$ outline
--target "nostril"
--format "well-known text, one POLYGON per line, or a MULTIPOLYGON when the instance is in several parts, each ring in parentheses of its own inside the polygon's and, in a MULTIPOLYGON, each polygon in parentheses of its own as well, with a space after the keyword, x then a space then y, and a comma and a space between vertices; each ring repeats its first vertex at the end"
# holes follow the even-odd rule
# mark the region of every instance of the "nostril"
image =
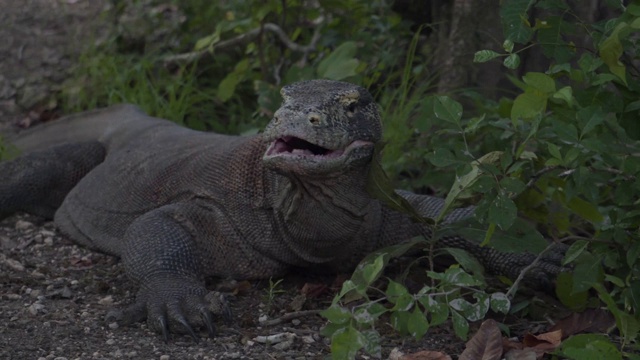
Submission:
POLYGON ((274 116, 273 121, 274 124, 278 124, 280 122, 280 118, 278 116, 274 116))
POLYGON ((314 125, 318 125, 319 124, 321 119, 320 118, 318 115, 310 115, 309 118, 309 122, 314 125))

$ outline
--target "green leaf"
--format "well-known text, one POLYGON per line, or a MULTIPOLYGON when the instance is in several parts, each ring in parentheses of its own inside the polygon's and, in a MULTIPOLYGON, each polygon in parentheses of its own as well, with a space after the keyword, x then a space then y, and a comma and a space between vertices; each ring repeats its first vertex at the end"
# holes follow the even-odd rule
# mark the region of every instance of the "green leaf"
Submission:
POLYGON ((566 205, 576 214, 584 219, 593 223, 601 223, 604 219, 603 215, 600 213, 596 206, 578 197, 573 197, 566 205))
POLYGON ((357 74, 356 70, 361 62, 354 58, 357 51, 357 43, 352 41, 348 41, 343 43, 332 51, 329 55, 318 64, 318 77, 334 80, 341 80, 357 74))
POLYGON ((500 8, 500 16, 502 23, 505 38, 517 43, 523 44, 529 42, 533 36, 534 32, 527 20, 528 16, 527 12, 533 4, 535 0, 505 0, 500 8))
POLYGON ((535 118, 537 116, 543 115, 547 104, 547 96, 539 92, 526 92, 516 97, 513 104, 511 112, 511 118, 514 122, 521 118, 526 120, 535 118))
POLYGON ((573 47, 570 46, 564 41, 563 36, 567 29, 562 29, 568 26, 568 23, 557 16, 552 16, 545 19, 546 26, 539 29, 537 36, 538 40, 541 45, 544 55, 558 63, 564 63, 570 61, 575 52, 573 47))
POLYGON ((564 266, 572 262, 585 250, 588 245, 588 242, 584 240, 576 240, 567 250, 563 259, 562 264, 564 266))
POLYGON ((497 292, 492 294, 491 293, 490 301, 491 309, 495 312, 500 312, 507 315, 511 307, 511 303, 507 295, 501 292, 497 292))
POLYGON ((514 53, 506 57, 503 63, 504 66, 509 69, 517 69, 520 64, 520 58, 518 54, 514 53))
POLYGON ((362 276, 365 281, 367 286, 371 285, 375 280, 377 280, 380 275, 381 274, 385 264, 384 259, 384 255, 380 255, 375 259, 373 263, 366 264, 362 269, 362 276))
POLYGON ((512 40, 506 39, 503 43, 503 48, 506 52, 510 53, 512 52, 514 47, 514 43, 512 40))
POLYGON ((462 116, 462 105, 458 102, 446 96, 435 96, 433 106, 434 115, 438 118, 445 121, 460 125, 460 120, 462 116))
POLYGON ((235 72, 231 72, 222 80, 218 86, 217 94, 219 99, 224 102, 230 99, 233 95, 235 91, 237 85, 242 79, 241 75, 235 72))
POLYGON ((553 94, 552 97, 554 99, 560 100, 567 104, 570 107, 574 107, 575 103, 575 99, 573 97, 573 91, 571 87, 572 86, 565 86, 553 94))
POLYGON ((551 155, 555 158, 559 160, 562 160, 562 155, 561 155, 559 147, 556 144, 552 143, 548 143, 548 150, 551 155))
POLYGON ((514 202, 501 190, 489 207, 487 220, 492 223, 494 223, 503 230, 510 228, 517 216, 517 208, 514 202))
POLYGON ((535 72, 527 72, 523 77, 523 81, 532 88, 540 91, 545 94, 553 94, 556 90, 555 81, 549 76, 543 73, 535 72))
POLYGON ((414 337, 417 340, 421 339, 425 335, 429 328, 429 324, 423 312, 416 306, 410 316, 407 323, 407 329, 410 335, 414 337))
POLYGON ((454 310, 451 310, 452 320, 454 331, 455 333, 460 339, 465 340, 467 339, 469 329, 469 325, 467 321, 464 317, 454 310))
POLYGON ((337 305, 333 305, 328 308, 320 312, 320 315, 324 317, 331 322, 335 324, 345 324, 353 317, 350 311, 341 307, 337 305))
POLYGON ((375 358, 381 358, 381 345, 380 334, 374 329, 367 329, 369 330, 360 331, 364 339, 364 351, 371 355, 375 358))
POLYGON ((456 266, 452 266, 443 273, 438 273, 430 271, 427 272, 427 275, 432 278, 443 282, 443 285, 465 286, 469 287, 482 285, 481 281, 467 273, 461 268, 456 266))
POLYGON ((587 307, 588 291, 581 291, 575 292, 573 284, 574 278, 573 274, 567 272, 563 272, 558 275, 556 281, 556 294, 561 302, 570 309, 577 312, 582 311, 587 307))
POLYGON ((599 55, 602 60, 609 68, 610 72, 619 77, 625 85, 627 84, 626 79, 626 68, 619 60, 624 51, 620 38, 620 32, 628 28, 628 24, 623 22, 623 23, 618 24, 610 36, 605 39, 599 46, 599 55))
POLYGON ((457 263, 461 265, 465 269, 471 272, 478 277, 482 277, 484 270, 480 263, 475 257, 471 255, 465 250, 457 248, 443 248, 442 250, 453 256, 457 263))
POLYGON ((611 343, 607 336, 596 334, 582 334, 578 335, 575 335, 564 341, 556 352, 557 355, 561 355, 574 360, 600 360, 604 359, 611 360, 622 360, 622 355, 615 345, 611 343))
POLYGON ((494 51, 488 50, 480 50, 475 53, 474 56, 473 62, 478 63, 483 63, 491 60, 497 57, 501 56, 502 55, 494 51))
POLYGON ((431 326, 435 326, 439 325, 443 323, 448 319, 449 313, 449 307, 446 303, 440 302, 436 300, 432 297, 427 295, 419 298, 420 303, 422 304, 430 315, 431 321, 431 326))
POLYGON ((357 351, 364 347, 367 339, 356 329, 352 325, 335 332, 331 339, 331 350, 332 358, 338 360, 350 360, 355 358, 357 351))

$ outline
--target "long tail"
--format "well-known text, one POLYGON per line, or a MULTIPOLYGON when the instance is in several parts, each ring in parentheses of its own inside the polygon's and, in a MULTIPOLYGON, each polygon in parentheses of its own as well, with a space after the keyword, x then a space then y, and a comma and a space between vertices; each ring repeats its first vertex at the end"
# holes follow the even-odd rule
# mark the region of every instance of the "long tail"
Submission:
POLYGON ((124 104, 101 109, 84 112, 72 115, 14 134, 4 134, 2 139, 22 153, 29 153, 69 142, 78 142, 102 140, 118 129, 122 129, 123 125, 149 117, 143 111, 134 105, 124 104))

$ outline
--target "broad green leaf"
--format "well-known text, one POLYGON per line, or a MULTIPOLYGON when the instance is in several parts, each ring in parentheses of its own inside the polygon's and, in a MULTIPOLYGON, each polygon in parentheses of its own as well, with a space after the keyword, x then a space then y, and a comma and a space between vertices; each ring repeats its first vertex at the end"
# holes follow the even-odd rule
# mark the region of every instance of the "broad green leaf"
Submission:
POLYGON ((503 64, 506 68, 511 69, 517 69, 520 64, 520 59, 519 55, 514 53, 507 56, 503 62, 503 64))
POLYGON ((392 311, 390 318, 391 325, 397 330, 402 333, 407 334, 409 333, 408 328, 408 324, 411 314, 407 311, 392 311))
POLYGON ((427 156, 428 160, 436 167, 443 167, 453 165, 460 163, 460 161, 449 149, 445 148, 436 148, 432 153, 427 156))
POLYGON ((318 64, 318 77, 334 80, 342 80, 346 78, 357 74, 356 70, 361 62, 354 58, 357 51, 357 44, 351 40, 343 43, 332 51, 329 55, 318 64))
POLYGON ((576 240, 567 250, 563 259, 562 264, 564 266, 572 262, 585 250, 588 245, 588 242, 584 240, 576 240))
POLYGON ((627 84, 626 79, 626 68, 619 60, 624 51, 622 44, 619 37, 621 31, 625 30, 629 25, 623 22, 616 27, 609 37, 608 37, 599 45, 599 56, 608 67, 611 72, 620 78, 625 85, 627 84))
POLYGON ((552 16, 545 19, 546 21, 546 26, 538 30, 537 36, 538 40, 541 45, 544 55, 558 63, 564 63, 570 61, 575 52, 575 48, 567 44, 563 37, 563 33, 567 33, 565 27, 570 26, 566 21, 557 16, 552 16))
POLYGON ((443 248, 442 250, 448 253, 453 256, 457 263, 461 265, 465 269, 473 273, 477 277, 481 278, 484 271, 483 267, 480 263, 475 257, 471 255, 465 250, 457 248, 443 248))
POLYGON ((383 269, 385 264, 384 259, 384 255, 380 255, 375 259, 373 263, 367 264, 362 268, 362 272, 364 280, 365 280, 367 285, 371 284, 376 280, 377 280, 381 273, 383 269))
POLYGON ((471 162, 471 170, 466 174, 460 177, 456 176, 454 183, 451 188, 445 199, 445 203, 438 216, 435 222, 439 222, 442 220, 452 207, 456 199, 460 196, 462 192, 470 188, 478 179, 483 173, 480 167, 484 164, 491 165, 497 163, 504 152, 498 151, 494 151, 486 154, 476 161, 471 162))
POLYGON ((219 84, 217 94, 220 100, 224 102, 228 100, 232 97, 235 92, 236 87, 238 83, 242 80, 242 76, 236 72, 232 72, 227 75, 219 84))
POLYGON ((331 354, 333 359, 338 360, 350 360, 355 358, 357 351, 365 346, 366 340, 362 334, 358 330, 351 326, 347 326, 344 330, 339 330, 335 332, 331 339, 331 354))
POLYGON ((556 90, 555 81, 549 76, 543 73, 535 72, 527 72, 523 77, 523 81, 532 88, 533 88, 545 94, 553 94, 556 90))
POLYGON ((473 62, 478 63, 483 63, 493 59, 502 55, 494 51, 488 50, 480 50, 475 53, 474 56, 473 62))
POLYGON ((564 341, 556 352, 557 355, 561 355, 573 360, 622 360, 622 355, 615 345, 611 343, 611 342, 607 336, 598 334, 579 334, 571 337, 564 341))
POLYGON ((345 324, 353 317, 350 311, 341 307, 337 305, 333 305, 328 308, 320 312, 320 315, 324 317, 331 322, 335 324, 345 324))
POLYGON ((421 339, 425 335, 429 328, 429 324, 423 312, 416 306, 410 316, 407 323, 407 329, 410 335, 414 337, 417 340, 421 339))
POLYGON ((500 228, 504 230, 510 228, 517 216, 517 208, 514 202, 501 190, 489 207, 487 220, 492 223, 494 223, 500 228))
POLYGON ((558 274, 556 281, 556 294, 561 302, 570 309, 577 312, 582 311, 587 307, 588 291, 583 291, 575 292, 573 284, 573 274, 565 272, 558 274))
POLYGON ((547 96, 540 92, 524 92, 515 98, 511 112, 511 118, 514 122, 520 119, 532 119, 539 115, 543 115, 547 104, 547 96))
POLYGON ((425 307, 430 316, 431 322, 431 326, 435 326, 439 325, 443 323, 448 319, 449 313, 449 307, 446 303, 437 301, 431 296, 426 295, 419 298, 420 303, 425 307))
POLYGON ((454 310, 451 310, 452 320, 454 331, 455 333, 460 339, 465 340, 467 339, 469 329, 469 325, 467 321, 464 317, 454 310))
POLYGON ((434 98, 433 107, 434 115, 439 119, 459 125, 462 114, 462 105, 458 102, 446 96, 437 96, 434 98))
POLYGON ((503 43, 503 48, 506 52, 510 53, 512 52, 514 47, 514 43, 512 40, 506 39, 503 43))
POLYGON ((448 285, 461 286, 478 286, 482 284, 478 279, 467 273, 461 268, 456 266, 451 266, 443 273, 439 273, 428 271, 427 274, 430 277, 437 280, 441 280, 444 284, 448 285))
POLYGON ((534 32, 527 20, 528 16, 528 11, 535 1, 533 0, 505 0, 500 7, 500 16, 502 23, 505 38, 517 43, 525 44, 531 40, 534 32))
POLYGON ((567 206, 576 214, 584 219, 589 221, 593 223, 597 223, 602 222, 604 218, 596 206, 578 197, 574 197, 568 202, 567 206))
POLYGON ((507 315, 511 307, 511 303, 507 295, 501 292, 497 292, 491 294, 490 300, 491 308, 494 312, 500 312, 507 315))
POLYGON ((572 86, 566 86, 556 91, 552 96, 552 98, 555 99, 560 100, 564 102, 570 107, 574 107, 575 103, 575 99, 573 97, 573 91, 571 87, 572 86))
POLYGON ((381 358, 381 345, 380 334, 374 329, 369 329, 361 331, 364 341, 364 351, 371 355, 375 358, 381 358))
POLYGON ((215 33, 208 36, 198 39, 194 47, 194 51, 200 51, 214 45, 220 41, 220 36, 219 32, 215 32, 215 33))
POLYGON ((559 147, 556 144, 552 143, 548 143, 548 150, 551 155, 555 158, 561 160, 562 160, 562 155, 561 155, 559 147))

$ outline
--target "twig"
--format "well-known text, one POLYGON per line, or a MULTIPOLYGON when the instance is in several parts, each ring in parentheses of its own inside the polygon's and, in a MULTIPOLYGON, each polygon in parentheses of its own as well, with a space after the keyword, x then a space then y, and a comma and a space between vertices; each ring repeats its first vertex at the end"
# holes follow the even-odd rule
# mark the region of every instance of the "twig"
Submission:
POLYGON ((288 313, 278 318, 264 321, 265 322, 260 322, 260 326, 270 326, 277 325, 290 320, 303 317, 320 314, 321 310, 307 310, 305 311, 301 311, 288 313))
POLYGON ((266 23, 259 27, 227 40, 221 41, 210 48, 197 51, 174 55, 167 56, 162 59, 165 64, 179 62, 192 62, 203 56, 218 50, 238 45, 247 41, 259 35, 264 31, 269 31, 275 33, 283 44, 293 51, 304 53, 305 60, 309 52, 315 49, 320 38, 320 31, 321 25, 325 18, 321 16, 312 23, 316 26, 309 45, 300 45, 291 40, 281 27, 272 23, 266 23))

